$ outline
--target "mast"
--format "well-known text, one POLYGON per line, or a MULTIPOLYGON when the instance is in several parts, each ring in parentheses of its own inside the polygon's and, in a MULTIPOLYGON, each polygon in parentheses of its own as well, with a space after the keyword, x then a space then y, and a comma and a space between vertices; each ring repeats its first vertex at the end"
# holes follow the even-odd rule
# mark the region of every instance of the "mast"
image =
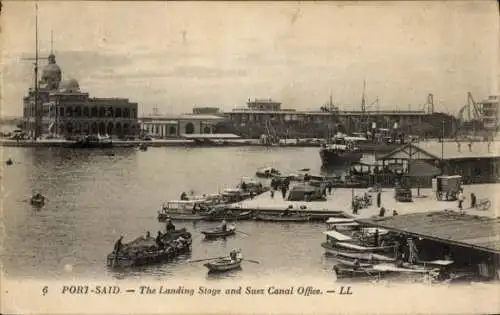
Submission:
POLYGON ((35 129, 34 136, 35 140, 37 140, 39 136, 39 127, 40 113, 38 101, 38 5, 39 4, 35 3, 35 61, 34 65, 35 85, 35 93, 34 97, 35 101, 35 129))
POLYGON ((366 88, 366 81, 364 78, 363 82, 363 86, 361 104, 361 120, 362 130, 364 130, 366 132, 368 128, 366 126, 365 116, 366 106, 365 92, 366 88))

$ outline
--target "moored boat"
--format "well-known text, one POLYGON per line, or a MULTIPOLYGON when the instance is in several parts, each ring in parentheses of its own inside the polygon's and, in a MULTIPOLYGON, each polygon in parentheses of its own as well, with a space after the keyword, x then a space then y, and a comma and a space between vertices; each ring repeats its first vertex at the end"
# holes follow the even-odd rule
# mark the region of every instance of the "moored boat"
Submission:
POLYGON ((340 218, 332 217, 328 219, 327 219, 326 223, 328 231, 329 230, 351 231, 359 228, 359 224, 353 219, 349 218, 340 218))
POLYGON ((323 145, 319 152, 322 163, 322 165, 328 166, 341 165, 352 162, 358 162, 362 159, 363 154, 355 144, 355 141, 349 141, 346 137, 338 136, 334 138, 334 144, 323 145))
POLYGON ((255 216, 255 220, 259 221, 274 222, 295 222, 297 223, 302 222, 306 222, 310 221, 311 216, 305 215, 268 215, 258 214, 255 216))
POLYGON ((257 177, 268 178, 275 176, 280 176, 281 174, 282 173, 278 170, 274 168, 270 167, 265 167, 257 169, 256 174, 257 177))
POLYGON ((220 221, 224 220, 229 221, 235 221, 248 220, 252 218, 252 215, 253 211, 234 212, 229 210, 223 209, 214 209, 209 212, 211 214, 207 217, 203 219, 206 221, 220 221))
POLYGON ((114 146, 110 137, 103 137, 99 135, 95 136, 94 135, 90 135, 88 136, 82 137, 75 141, 69 143, 69 144, 65 145, 65 147, 77 149, 85 149, 106 148, 111 148, 114 146))
POLYGON ((117 249, 115 243, 115 250, 107 255, 107 266, 112 268, 117 267, 131 267, 156 263, 173 259, 184 253, 188 253, 191 249, 191 234, 184 229, 174 231, 161 235, 159 240, 152 237, 139 237, 131 242, 121 245, 122 238, 119 239, 120 247, 117 249))
POLYGON ((204 204, 204 200, 177 200, 173 201, 170 201, 164 204, 161 209, 158 213, 158 221, 163 222, 168 219, 177 220, 192 220, 190 221, 202 220, 210 216, 208 208, 204 204))

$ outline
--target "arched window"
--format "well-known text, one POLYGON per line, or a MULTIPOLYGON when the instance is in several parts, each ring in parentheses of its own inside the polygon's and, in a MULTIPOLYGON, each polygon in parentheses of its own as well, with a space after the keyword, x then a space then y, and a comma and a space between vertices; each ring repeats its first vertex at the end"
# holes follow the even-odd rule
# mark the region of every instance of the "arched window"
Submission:
POLYGON ((74 111, 75 117, 81 117, 82 113, 82 110, 80 106, 77 106, 75 109, 75 113, 74 111))
POLYGON ((194 127, 193 123, 190 122, 186 124, 185 129, 185 133, 188 134, 193 134, 194 132, 194 127))
POLYGON ((117 118, 121 118, 122 112, 121 108, 117 108, 115 109, 115 113, 114 117, 117 118))
POLYGON ((113 132, 113 123, 109 122, 107 126, 107 134, 111 135, 113 132))
POLYGON ((91 128, 91 134, 97 134, 98 132, 98 130, 97 123, 93 122, 95 123, 92 123, 91 128))
POLYGON ((69 135, 70 134, 73 132, 73 127, 71 123, 72 122, 68 122, 66 125, 66 131, 69 135))
POLYGON ((66 117, 72 117, 73 115, 73 108, 71 107, 67 107, 66 110, 66 117))
POLYGON ((86 106, 84 106, 83 109, 83 115, 84 117, 88 117, 89 115, 89 108, 86 106))
POLYGON ((97 117, 98 113, 97 107, 92 107, 91 112, 91 117, 97 117))

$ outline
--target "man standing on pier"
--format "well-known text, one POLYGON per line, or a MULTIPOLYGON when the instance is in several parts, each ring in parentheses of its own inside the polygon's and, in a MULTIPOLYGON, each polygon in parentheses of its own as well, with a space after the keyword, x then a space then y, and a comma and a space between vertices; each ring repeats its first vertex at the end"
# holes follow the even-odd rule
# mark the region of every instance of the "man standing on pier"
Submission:
POLYGON ((457 197, 458 201, 458 206, 460 210, 463 210, 463 204, 464 198, 463 191, 461 188, 460 190, 457 197))

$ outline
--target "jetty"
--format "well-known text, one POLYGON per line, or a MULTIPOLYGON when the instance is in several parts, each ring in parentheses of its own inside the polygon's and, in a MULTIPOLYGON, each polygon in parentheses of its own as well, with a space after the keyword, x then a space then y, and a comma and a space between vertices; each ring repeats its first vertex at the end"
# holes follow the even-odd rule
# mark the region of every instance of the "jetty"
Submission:
MULTIPOLYGON (((339 188, 333 190, 331 194, 327 194, 327 201, 288 201, 283 199, 280 192, 276 192, 273 199, 269 192, 264 193, 251 199, 229 205, 230 211, 256 211, 269 214, 280 213, 287 209, 293 212, 311 215, 313 220, 318 220, 323 221, 330 217, 346 217, 359 219, 368 218, 379 215, 380 208, 376 205, 376 193, 371 193, 373 204, 367 208, 359 209, 357 214, 352 214, 351 202, 353 196, 362 196, 368 189, 357 189, 339 188)), ((458 210, 458 202, 454 201, 438 201, 434 192, 429 188, 421 188, 418 193, 416 188, 412 190, 413 202, 399 202, 394 199, 395 192, 393 188, 387 188, 382 190, 381 195, 381 204, 386 210, 385 216, 392 216, 393 209, 400 215, 415 213, 423 213, 431 211, 458 210)), ((479 184, 475 185, 463 185, 465 198, 463 207, 466 212, 472 215, 496 217, 495 209, 498 209, 500 205, 494 198, 495 194, 500 188, 500 184, 479 184), (470 193, 474 193, 478 199, 487 198, 491 201, 491 207, 487 210, 470 209, 470 193)))

